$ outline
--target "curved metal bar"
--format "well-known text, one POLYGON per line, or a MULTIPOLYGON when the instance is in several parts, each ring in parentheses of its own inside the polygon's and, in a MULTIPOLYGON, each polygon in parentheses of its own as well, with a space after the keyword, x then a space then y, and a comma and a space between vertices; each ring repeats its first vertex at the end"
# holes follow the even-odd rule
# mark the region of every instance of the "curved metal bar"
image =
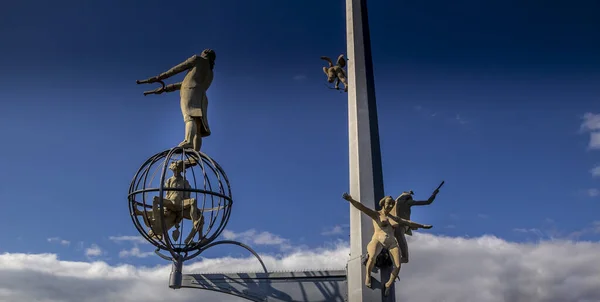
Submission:
POLYGON ((269 273, 264 263, 259 255, 250 247, 249 246, 237 241, 231 240, 221 240, 223 241, 219 241, 208 244, 200 249, 199 251, 194 254, 183 259, 182 261, 185 261, 193 258, 199 255, 204 251, 211 247, 222 244, 231 244, 239 246, 249 251, 257 258, 261 265, 265 273, 269 273))
MULTIPOLYGON (((203 212, 206 212, 217 211, 228 207, 224 205, 216 207, 203 209, 203 212)), ((141 202, 134 200, 131 202, 134 203, 139 206, 151 209, 152 207, 152 206, 144 204, 141 202)))
POLYGON ((175 260, 171 257, 163 255, 165 254, 160 253, 161 248, 157 248, 155 251, 155 255, 156 254, 163 259, 167 260, 168 261, 172 261, 175 260))
POLYGON ((176 147, 170 150, 166 156, 159 181, 160 181, 159 196, 159 202, 160 208, 159 213, 161 220, 162 233, 164 242, 172 256, 175 258, 179 255, 173 251, 174 249, 173 244, 169 235, 168 231, 166 227, 166 223, 164 213, 164 202, 165 190, 164 186, 167 167, 168 162, 171 158, 175 152, 174 151, 178 148, 176 147))
MULTIPOLYGON (((154 163, 165 155, 166 151, 163 151, 152 156, 139 168, 132 181, 130 185, 129 193, 137 188, 140 184, 140 182, 144 181, 144 188, 146 182, 149 170, 151 169, 154 163)), ((143 203, 136 201, 130 193, 129 196, 129 206, 131 219, 133 220, 135 226, 143 237, 153 245, 160 248, 166 247, 158 241, 157 241, 150 237, 148 235, 143 226, 139 222, 139 220, 136 216, 135 212, 135 208, 133 204, 147 206, 146 201, 145 194, 143 194, 142 199, 143 203)), ((143 213, 144 219, 148 220, 148 217, 146 211, 143 213)))
MULTIPOLYGON (((166 191, 178 191, 191 192, 202 193, 204 194, 217 196, 221 198, 231 200, 231 197, 227 196, 223 194, 206 190, 189 188, 188 189, 182 188, 165 188, 163 187, 162 189, 166 191)), ((130 196, 144 193, 155 192, 160 192, 161 188, 145 188, 146 189, 137 190, 130 193, 129 194, 130 196)))

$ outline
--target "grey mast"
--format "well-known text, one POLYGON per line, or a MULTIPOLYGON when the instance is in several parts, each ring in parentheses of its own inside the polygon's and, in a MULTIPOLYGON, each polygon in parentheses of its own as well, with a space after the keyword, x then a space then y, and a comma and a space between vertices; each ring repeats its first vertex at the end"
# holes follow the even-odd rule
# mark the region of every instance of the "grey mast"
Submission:
MULTIPOLYGON (((350 195, 356 197, 368 207, 374 209, 380 209, 377 201, 384 196, 384 190, 377 113, 376 106, 375 91, 370 37, 367 13, 366 0, 346 0, 347 48, 348 63, 347 72, 348 81, 349 157, 350 195)), ((367 254, 366 247, 370 240, 374 230, 371 219, 350 205, 350 259, 347 266, 348 302, 395 301, 395 294, 393 287, 388 296, 384 297, 384 283, 388 280, 382 280, 382 276, 389 277, 389 272, 374 274, 372 290, 364 285, 364 278, 367 269, 362 263, 361 256, 367 254)))

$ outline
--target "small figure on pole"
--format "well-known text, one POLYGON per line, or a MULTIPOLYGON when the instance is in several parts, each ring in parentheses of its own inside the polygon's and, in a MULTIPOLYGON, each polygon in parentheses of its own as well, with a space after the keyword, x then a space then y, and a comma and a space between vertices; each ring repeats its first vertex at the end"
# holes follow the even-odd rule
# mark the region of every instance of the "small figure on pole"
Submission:
POLYGON ((136 81, 137 84, 152 83, 159 83, 163 86, 154 90, 144 92, 144 95, 151 94, 158 94, 180 90, 180 104, 185 125, 185 139, 178 146, 185 148, 192 148, 196 151, 200 151, 202 143, 202 138, 210 135, 211 133, 208 122, 207 113, 208 100, 206 93, 213 80, 213 71, 216 58, 215 52, 210 49, 206 49, 199 55, 194 55, 182 63, 159 75, 145 80, 140 80, 136 81), (166 85, 162 80, 166 79, 187 70, 187 74, 182 82, 174 84, 166 85))
POLYGON ((344 92, 348 92, 348 86, 346 77, 346 73, 344 69, 346 65, 346 61, 343 54, 340 54, 337 60, 337 64, 335 66, 330 58, 326 56, 322 56, 321 59, 328 62, 328 66, 322 68, 327 78, 328 83, 333 83, 335 80, 335 85, 333 89, 339 90, 339 84, 341 81, 344 85, 344 92))
POLYGON ((429 229, 433 226, 418 223, 402 218, 395 216, 391 212, 395 205, 395 201, 391 196, 387 196, 378 201, 382 209, 378 211, 372 210, 353 198, 348 194, 344 192, 343 198, 348 201, 356 208, 373 219, 374 233, 371 240, 367 246, 368 255, 372 255, 367 261, 367 270, 365 278, 365 285, 371 289, 371 272, 375 264, 376 259, 380 252, 384 249, 388 250, 393 260, 394 268, 391 273, 389 280, 385 284, 385 295, 387 296, 391 287, 398 276, 401 265, 401 257, 398 243, 393 231, 401 227, 408 227, 414 229, 422 228, 429 229))

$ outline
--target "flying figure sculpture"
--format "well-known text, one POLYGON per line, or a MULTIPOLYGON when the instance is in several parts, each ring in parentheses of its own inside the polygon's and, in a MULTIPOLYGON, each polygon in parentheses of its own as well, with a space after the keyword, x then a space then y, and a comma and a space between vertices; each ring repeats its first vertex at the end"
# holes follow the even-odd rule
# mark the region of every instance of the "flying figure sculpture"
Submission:
POLYGON ((346 75, 344 68, 346 65, 346 61, 343 54, 339 54, 336 65, 334 65, 331 59, 325 55, 320 58, 328 62, 328 66, 323 67, 323 71, 327 77, 328 83, 333 83, 335 80, 335 85, 333 89, 339 90, 339 84, 341 81, 344 85, 344 92, 348 92, 348 85, 346 75))
POLYGON ((395 229, 405 226, 414 229, 422 228, 427 230, 433 227, 430 225, 426 225, 414 222, 391 214, 392 209, 395 207, 395 201, 391 196, 387 196, 381 199, 378 204, 383 208, 379 211, 372 210, 353 198, 348 194, 344 192, 343 197, 356 208, 368 216, 373 220, 374 232, 371 240, 367 246, 367 251, 370 256, 367 261, 367 267, 365 279, 365 285, 370 288, 371 286, 371 272, 374 267, 376 259, 380 252, 384 249, 388 250, 392 258, 394 266, 389 279, 385 284, 385 295, 387 296, 391 287, 398 275, 401 265, 401 254, 398 243, 395 236, 395 229))

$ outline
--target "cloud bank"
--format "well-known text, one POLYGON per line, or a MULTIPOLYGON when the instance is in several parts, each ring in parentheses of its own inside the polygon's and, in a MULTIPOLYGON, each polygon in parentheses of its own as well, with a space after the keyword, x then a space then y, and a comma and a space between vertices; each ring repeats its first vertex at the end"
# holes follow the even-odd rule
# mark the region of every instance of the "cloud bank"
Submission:
MULTIPOLYGON (((398 301, 495 302, 533 302, 600 301, 600 242, 546 241, 535 243, 513 243, 491 236, 475 238, 456 238, 417 234, 410 239, 411 261, 401 269, 401 282, 396 282, 398 301)), ((239 298, 212 292, 189 289, 172 290, 168 288, 169 266, 137 267, 125 264, 113 266, 101 261, 89 262, 75 262, 62 260, 54 254, 14 254, 6 253, 0 255, 0 301, 56 301, 101 302, 112 301, 243 301, 239 298)), ((346 242, 326 248, 309 250, 293 248, 285 257, 262 256, 269 270, 339 269, 344 268, 349 252, 346 242)), ((201 260, 185 264, 184 273, 252 271, 260 271, 260 266, 254 258, 223 258, 201 260)))

